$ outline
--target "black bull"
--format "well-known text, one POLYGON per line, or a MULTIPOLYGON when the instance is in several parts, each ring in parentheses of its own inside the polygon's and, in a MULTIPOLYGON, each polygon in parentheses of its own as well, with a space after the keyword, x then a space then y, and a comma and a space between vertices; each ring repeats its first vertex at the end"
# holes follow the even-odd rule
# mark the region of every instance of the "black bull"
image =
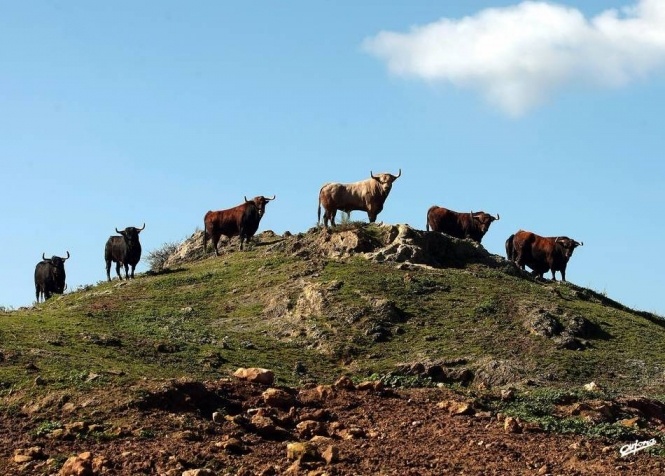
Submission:
POLYGON ((125 273, 125 279, 134 278, 134 274, 135 268, 141 257, 141 245, 139 241, 139 234, 145 227, 145 222, 142 228, 128 227, 123 230, 114 229, 122 236, 110 236, 106 243, 105 249, 106 272, 108 281, 111 281, 110 273, 111 261, 116 262, 116 271, 118 278, 122 280, 120 267, 124 265, 125 273), (131 266, 131 275, 129 272, 129 266, 131 266))
POLYGON ((40 294, 44 301, 50 298, 54 294, 63 294, 66 287, 66 275, 64 267, 64 262, 71 256, 67 250, 67 258, 53 256, 49 259, 45 258, 45 253, 43 253, 42 260, 36 266, 34 276, 36 295, 36 301, 40 302, 40 294))

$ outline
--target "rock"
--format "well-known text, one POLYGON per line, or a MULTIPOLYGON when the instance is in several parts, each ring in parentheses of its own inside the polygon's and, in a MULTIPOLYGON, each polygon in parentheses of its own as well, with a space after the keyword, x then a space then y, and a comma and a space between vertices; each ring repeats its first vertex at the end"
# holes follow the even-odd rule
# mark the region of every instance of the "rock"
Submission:
POLYGON ((321 454, 321 456, 328 465, 335 463, 339 461, 339 448, 334 445, 329 445, 321 454))
POLYGON ((283 408, 288 408, 293 406, 296 402, 295 397, 291 394, 283 390, 275 388, 270 388, 263 392, 262 397, 265 404, 272 407, 283 408))
POLYGON ((299 391, 298 398, 299 401, 306 405, 316 405, 322 403, 333 395, 334 391, 332 387, 328 385, 319 385, 314 388, 303 389, 299 391))
POLYGON ((274 382, 274 374, 271 370, 260 368, 239 368, 233 374, 236 378, 254 383, 257 383, 265 385, 272 385, 274 382))
POLYGON ((366 381, 362 382, 356 386, 356 390, 367 391, 374 391, 379 392, 384 389, 384 384, 379 380, 374 381, 366 381))
POLYGON ((184 441, 200 441, 201 437, 195 432, 190 430, 182 430, 184 431, 179 431, 173 434, 172 438, 184 441))
POLYGON ((361 428, 356 426, 353 426, 348 428, 344 428, 339 431, 339 435, 344 439, 348 440, 351 439, 355 439, 364 438, 366 435, 365 431, 361 428))
POLYGON ((42 448, 38 446, 28 448, 15 450, 14 455, 14 461, 17 463, 24 463, 35 460, 42 460, 47 458, 42 448))
POLYGON ((258 414, 252 416, 250 421, 256 430, 258 430, 263 433, 266 432, 270 432, 274 431, 275 427, 274 421, 270 418, 266 416, 258 414))
POLYGON ((326 436, 327 432, 325 426, 321 422, 312 420, 305 420, 307 421, 302 421, 296 425, 296 430, 301 439, 310 439, 314 436, 326 436))
POLYGON ((94 475, 93 468, 93 459, 90 452, 85 452, 75 456, 70 457, 65 463, 58 474, 61 476, 90 476, 94 475))
POLYGON ((639 427, 639 423, 640 419, 639 417, 632 417, 634 418, 623 419, 617 422, 621 425, 625 427, 631 428, 635 428, 639 427))
POLYGON ((354 384, 350 378, 346 376, 343 376, 337 380, 333 385, 335 388, 347 390, 352 390, 356 389, 354 384))
POLYGON ((236 454, 243 454, 246 452, 246 448, 244 444, 240 439, 232 437, 222 443, 221 446, 227 453, 236 454))
POLYGON ((438 402, 437 407, 445 410, 451 415, 473 415, 475 412, 471 404, 464 402, 459 402, 451 400, 447 400, 438 402))
POLYGON ((590 382, 590 383, 584 385, 584 390, 590 392, 595 392, 600 391, 600 387, 594 382, 590 382))
POLYGON ((504 432, 507 433, 520 433, 522 432, 522 428, 518 420, 512 417, 507 417, 504 421, 504 432))
POLYGON ((334 415, 327 409, 314 409, 316 410, 300 414, 299 421, 313 420, 318 421, 330 421, 334 419, 334 415))
POLYGON ((317 459, 319 456, 318 452, 315 446, 310 443, 306 442, 296 442, 287 444, 287 459, 292 461, 299 460, 308 460, 317 459))
POLYGON ((513 389, 505 389, 501 391, 501 400, 504 401, 512 401, 515 397, 515 393, 513 389))
POLYGON ((225 415, 221 412, 213 412, 212 417, 213 422, 218 423, 222 423, 225 421, 224 416, 225 415))
POLYGON ((79 434, 88 433, 88 424, 84 422, 80 421, 75 423, 66 424, 64 427, 66 433, 74 435, 79 434))
POLYGON ((318 447, 325 444, 330 444, 334 441, 331 437, 327 436, 317 435, 312 437, 309 441, 310 443, 314 444, 318 447))
POLYGON ((201 469, 197 469, 187 470, 182 473, 182 476, 215 476, 216 472, 215 474, 212 470, 205 468, 199 468, 201 469))

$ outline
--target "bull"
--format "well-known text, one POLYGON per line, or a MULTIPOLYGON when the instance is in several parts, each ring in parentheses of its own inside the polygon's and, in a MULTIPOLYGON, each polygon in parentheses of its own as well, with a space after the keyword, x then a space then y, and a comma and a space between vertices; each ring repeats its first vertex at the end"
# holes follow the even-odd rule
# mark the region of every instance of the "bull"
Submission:
POLYGON ((501 219, 498 213, 496 217, 482 211, 478 212, 462 213, 457 212, 438 206, 431 206, 427 213, 426 231, 437 231, 461 239, 469 238, 478 243, 480 243, 493 221, 501 219))
POLYGON ((552 281, 556 281, 555 271, 560 271, 562 281, 566 282, 566 266, 576 247, 582 246, 584 242, 578 242, 566 236, 548 237, 543 237, 528 231, 520 230, 507 239, 505 245, 508 259, 524 270, 526 265, 532 270, 532 274, 542 279, 545 272, 552 271, 552 281))
POLYGON ((319 193, 318 219, 317 224, 321 222, 321 207, 324 208, 323 222, 326 228, 329 222, 335 227, 335 217, 338 210, 348 213, 355 210, 367 212, 370 223, 374 223, 378 215, 383 209, 384 204, 395 180, 401 176, 401 168, 397 175, 383 173, 375 175, 370 171, 371 178, 356 182, 346 184, 336 183, 327 183, 322 186, 319 193))
POLYGON ((140 260, 142 251, 139 236, 140 232, 145 229, 145 222, 142 228, 128 227, 123 230, 114 229, 121 236, 110 236, 106 243, 105 249, 106 272, 108 281, 111 282, 110 271, 112 261, 116 263, 116 272, 119 279, 122 280, 121 272, 120 270, 122 265, 125 270, 125 280, 133 279, 136 266, 140 260), (131 265, 131 274, 128 272, 131 265))
POLYGON ((245 197, 243 203, 232 208, 216 211, 208 211, 204 217, 203 247, 206 251, 208 235, 211 238, 214 249, 216 255, 219 255, 218 247, 218 243, 222 235, 226 236, 229 239, 234 236, 240 236, 240 249, 243 250, 243 243, 250 240, 256 232, 259 226, 260 221, 265 212, 265 208, 268 202, 275 199, 275 195, 270 198, 262 196, 257 196, 250 200, 245 197))
POLYGON ((42 261, 37 264, 35 269, 34 278, 36 294, 36 301, 39 302, 41 296, 43 301, 48 299, 54 294, 63 294, 66 288, 66 275, 64 266, 64 262, 71 256, 67 250, 67 258, 53 256, 47 260, 43 252, 42 261))

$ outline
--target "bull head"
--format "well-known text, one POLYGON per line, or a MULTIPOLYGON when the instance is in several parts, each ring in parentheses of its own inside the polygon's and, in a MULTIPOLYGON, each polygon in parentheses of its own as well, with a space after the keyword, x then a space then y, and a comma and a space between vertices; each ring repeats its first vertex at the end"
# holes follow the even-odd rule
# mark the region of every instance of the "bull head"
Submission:
POLYGON ((375 176, 371 170, 370 173, 371 178, 379 182, 381 188, 386 195, 390 192, 392 185, 395 180, 401 176, 401 168, 396 176, 389 173, 382 173, 375 176))
POLYGON ((49 259, 45 258, 45 254, 44 252, 42 257, 44 261, 51 261, 51 262, 60 260, 61 261, 63 262, 70 258, 70 254, 68 250, 67 253, 67 257, 65 258, 60 257, 56 256, 55 255, 50 258, 49 259))
POLYGON ((565 236, 560 237, 556 237, 555 244, 559 244, 563 248, 564 254, 568 259, 572 256, 573 252, 577 246, 582 246, 584 242, 578 242, 565 236))
POLYGON ((265 212, 265 207, 268 202, 275 199, 277 195, 273 195, 272 199, 267 197, 261 196, 256 196, 251 200, 247 200, 246 196, 244 197, 245 203, 254 203, 257 207, 259 214, 259 219, 263 216, 265 212))
POLYGON ((385 173, 379 174, 375 176, 371 170, 370 173, 371 178, 377 180, 382 183, 391 183, 401 176, 401 168, 400 168, 397 175, 396 176, 388 173, 385 173))
POLYGON ((145 222, 141 228, 132 227, 128 227, 121 231, 117 229, 117 226, 115 229, 116 233, 120 234, 124 236, 131 230, 135 230, 137 233, 137 234, 144 230, 146 225, 145 226, 145 222))

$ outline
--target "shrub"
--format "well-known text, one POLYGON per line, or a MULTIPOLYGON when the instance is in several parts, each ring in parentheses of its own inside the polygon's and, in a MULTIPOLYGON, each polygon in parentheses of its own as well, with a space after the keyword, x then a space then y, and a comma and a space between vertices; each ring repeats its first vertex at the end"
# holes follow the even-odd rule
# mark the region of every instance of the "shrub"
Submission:
POLYGON ((168 258, 178 250, 180 244, 176 242, 166 242, 161 247, 149 252, 146 259, 151 271, 156 272, 162 271, 168 258))

